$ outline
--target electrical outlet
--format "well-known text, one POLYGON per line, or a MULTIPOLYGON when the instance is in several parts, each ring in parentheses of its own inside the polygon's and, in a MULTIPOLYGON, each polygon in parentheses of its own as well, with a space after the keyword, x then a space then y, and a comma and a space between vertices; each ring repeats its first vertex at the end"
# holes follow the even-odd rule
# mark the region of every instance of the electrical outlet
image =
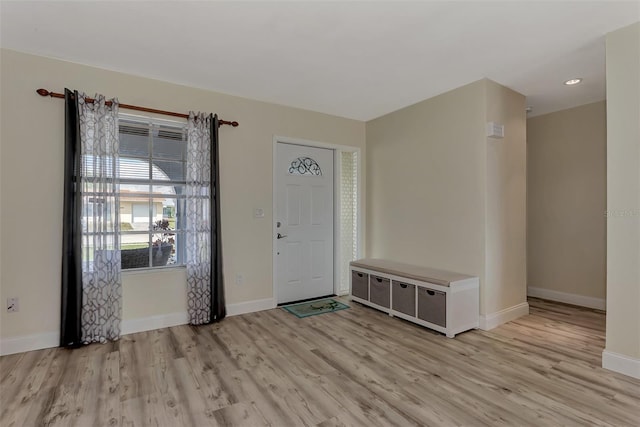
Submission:
POLYGON ((17 298, 7 298, 7 312, 11 313, 12 312, 18 312, 19 310, 19 299, 17 298))
POLYGON ((238 285, 242 285, 244 282, 244 278, 242 274, 241 273, 237 273, 239 274, 236 274, 235 283, 238 285))

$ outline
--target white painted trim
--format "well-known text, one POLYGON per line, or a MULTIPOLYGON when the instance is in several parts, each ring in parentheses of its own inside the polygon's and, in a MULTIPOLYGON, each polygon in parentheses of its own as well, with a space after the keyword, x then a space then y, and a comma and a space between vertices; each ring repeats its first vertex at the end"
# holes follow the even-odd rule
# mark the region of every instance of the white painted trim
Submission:
POLYGON ((188 323, 188 316, 187 312, 176 312, 167 314, 124 320, 121 322, 121 334, 124 335, 175 326, 186 324, 188 323))
POLYGON ((226 306, 227 316, 232 316, 267 310, 275 308, 277 306, 274 298, 268 298, 266 299, 256 300, 233 304, 229 304, 226 306))
POLYGON ((328 143, 296 138, 274 135, 272 142, 272 254, 272 287, 273 301, 277 304, 278 299, 277 282, 277 242, 275 238, 277 233, 276 224, 276 216, 277 199, 276 195, 277 181, 277 143, 283 143, 334 150, 334 264, 334 293, 339 294, 339 273, 340 252, 338 248, 341 240, 340 236, 339 181, 340 173, 339 160, 339 152, 357 152, 357 166, 358 191, 357 198, 357 219, 358 225, 357 252, 360 258, 363 252, 364 220, 364 213, 362 203, 362 188, 363 184, 362 169, 363 160, 360 147, 328 143))
POLYGON ((326 149, 330 149, 339 151, 360 152, 360 148, 355 146, 342 145, 338 144, 329 143, 290 137, 280 136, 275 135, 273 138, 274 146, 279 142, 284 143, 298 145, 321 148, 326 149))
POLYGON ((548 289, 533 287, 527 287, 527 296, 539 298, 585 307, 602 310, 606 310, 606 299, 585 296, 557 291, 548 289))
MULTIPOLYGON (((59 332, 50 332, 4 339, 0 340, 0 355, 6 355, 49 348, 55 347, 59 347, 60 336, 59 332)), ((130 319, 121 321, 121 334, 125 335, 186 324, 188 323, 188 316, 187 312, 176 312, 170 314, 151 316, 143 318, 130 319)), ((266 299, 256 300, 233 304, 226 305, 227 316, 231 316, 249 313, 271 309, 276 307, 275 301, 272 297, 266 299)))
MULTIPOLYGON (((188 324, 188 312, 177 312, 164 315, 150 316, 150 317, 126 320, 123 320, 121 325, 122 335, 159 329, 169 327, 188 324)), ((267 299, 256 300, 233 304, 227 304, 226 307, 227 316, 232 316, 270 309, 276 306, 272 297, 267 299)))
POLYGON ((340 288, 341 270, 340 266, 341 256, 341 238, 340 215, 342 210, 341 206, 340 187, 340 178, 342 167, 342 161, 339 150, 333 150, 333 164, 334 168, 333 187, 333 205, 334 209, 333 230, 333 256, 334 254, 333 269, 334 276, 333 283, 333 293, 337 296, 340 292, 340 288))
POLYGON ((628 356, 612 352, 605 349, 602 354, 602 367, 606 369, 626 375, 635 378, 640 379, 640 359, 636 359, 628 356))
POLYGON ((277 219, 277 196, 276 192, 277 184, 277 172, 278 168, 277 161, 277 145, 280 138, 274 135, 272 145, 272 290, 273 300, 277 303, 278 299, 277 278, 277 239, 276 241, 277 229, 276 225, 277 219))
POLYGON ((147 113, 147 115, 127 113, 125 113, 120 110, 118 113, 118 118, 121 119, 146 123, 150 122, 154 124, 162 124, 174 127, 187 127, 187 119, 181 118, 170 119, 159 117, 153 113, 147 113))
POLYGON ((336 194, 340 169, 337 164, 338 154, 338 149, 336 145, 300 139, 273 136, 273 164, 272 205, 273 229, 272 235, 273 243, 272 255, 273 261, 273 272, 272 283, 274 299, 277 305, 278 300, 277 291, 277 280, 278 276, 277 267, 277 242, 275 238, 277 234, 276 221, 277 223, 277 178, 278 166, 277 151, 278 143, 310 147, 324 149, 332 151, 333 175, 332 179, 333 183, 332 192, 333 198, 332 202, 333 206, 333 246, 332 250, 333 258, 333 293, 336 294, 339 286, 337 279, 339 276, 339 268, 337 267, 339 262, 339 252, 337 249, 340 241, 339 218, 339 207, 337 204, 337 194, 336 194))
POLYGON ((483 330, 490 330, 500 325, 529 314, 529 304, 525 302, 491 314, 485 315, 480 315, 479 328, 483 330))
POLYGON ((0 340, 0 356, 8 355, 18 353, 55 347, 59 347, 60 336, 59 332, 49 332, 47 333, 36 334, 4 339, 0 340))

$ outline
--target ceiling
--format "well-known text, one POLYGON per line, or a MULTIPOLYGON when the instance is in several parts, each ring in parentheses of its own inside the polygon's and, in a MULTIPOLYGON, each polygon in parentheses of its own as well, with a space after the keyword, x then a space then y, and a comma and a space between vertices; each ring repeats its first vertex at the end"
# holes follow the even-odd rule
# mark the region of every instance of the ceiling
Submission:
MULTIPOLYGON (((0 42, 1 47, 215 91, 366 121, 485 77, 525 94, 533 116, 605 99, 605 34, 640 20, 640 1, 622 2, 615 1, 391 2, 237 2, 121 2, 1 1, 0 42), (573 87, 563 86, 564 81, 573 77, 584 77, 584 83, 573 87)), ((114 94, 126 102, 125 94, 114 94)))

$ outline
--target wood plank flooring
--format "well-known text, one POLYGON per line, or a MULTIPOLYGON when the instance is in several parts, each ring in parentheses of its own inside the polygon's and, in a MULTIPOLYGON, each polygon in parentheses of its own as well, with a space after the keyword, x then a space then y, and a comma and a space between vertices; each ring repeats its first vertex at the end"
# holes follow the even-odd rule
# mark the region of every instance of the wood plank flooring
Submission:
POLYGON ((530 298, 531 314, 488 332, 472 330, 453 339, 348 301, 352 309, 300 319, 280 309, 227 318, 219 324, 200 327, 181 326, 125 336, 117 343, 91 345, 77 350, 49 349, 0 357, 0 426, 13 426, 308 426, 552 426, 597 425, 608 426, 640 426, 640 381, 601 368, 605 320, 604 313, 530 298))

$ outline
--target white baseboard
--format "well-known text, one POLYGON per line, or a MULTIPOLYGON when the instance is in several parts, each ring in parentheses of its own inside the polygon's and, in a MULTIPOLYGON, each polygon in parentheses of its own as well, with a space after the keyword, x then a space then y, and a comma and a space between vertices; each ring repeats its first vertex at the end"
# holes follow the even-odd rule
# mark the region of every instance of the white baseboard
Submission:
POLYGON ((542 288, 532 287, 527 287, 527 294, 528 296, 580 306, 602 310, 606 310, 606 300, 600 298, 590 297, 574 294, 551 290, 542 288))
POLYGON ((178 312, 161 315, 149 316, 150 317, 123 320, 121 324, 121 334, 124 335, 169 327, 181 325, 188 323, 188 317, 187 312, 178 312))
MULTIPOLYGON (((55 347, 59 346, 60 335, 58 331, 49 333, 37 334, 5 339, 0 340, 0 355, 6 355, 23 352, 55 347)), ((146 331, 184 324, 188 323, 187 312, 180 312, 143 318, 124 320, 121 323, 121 334, 125 335, 133 333, 146 331)))
POLYGON ((602 367, 606 369, 620 373, 635 378, 640 379, 640 359, 636 359, 628 356, 623 355, 606 350, 604 350, 602 354, 602 367))
MULTIPOLYGON (((181 325, 188 323, 188 312, 177 312, 164 315, 152 316, 144 318, 126 320, 122 322, 122 335, 181 325)), ((228 304, 226 307, 227 316, 231 316, 250 313, 275 308, 273 297, 268 299, 256 300, 233 304, 228 304)))
POLYGON ((4 339, 0 340, 0 355, 6 355, 55 347, 59 346, 60 335, 59 332, 50 332, 46 333, 36 334, 4 339))
POLYGON ((491 314, 485 315, 480 315, 479 328, 483 330, 490 330, 500 325, 529 314, 529 305, 525 302, 491 314))
MULTIPOLYGON (((0 339, 0 355, 6 355, 54 347, 58 347, 60 338, 59 332, 47 332, 49 333, 36 334, 12 338, 0 339)), ((123 320, 121 324, 121 334, 124 335, 186 324, 188 323, 188 316, 187 312, 176 312, 167 314, 133 319, 123 320)), ((231 316, 243 314, 275 308, 276 306, 273 298, 257 300, 234 304, 230 304, 226 306, 227 315, 231 316)))
POLYGON ((260 311, 271 309, 275 308, 277 305, 272 297, 266 299, 256 300, 233 304, 228 304, 226 307, 227 316, 232 316, 250 313, 260 311))

